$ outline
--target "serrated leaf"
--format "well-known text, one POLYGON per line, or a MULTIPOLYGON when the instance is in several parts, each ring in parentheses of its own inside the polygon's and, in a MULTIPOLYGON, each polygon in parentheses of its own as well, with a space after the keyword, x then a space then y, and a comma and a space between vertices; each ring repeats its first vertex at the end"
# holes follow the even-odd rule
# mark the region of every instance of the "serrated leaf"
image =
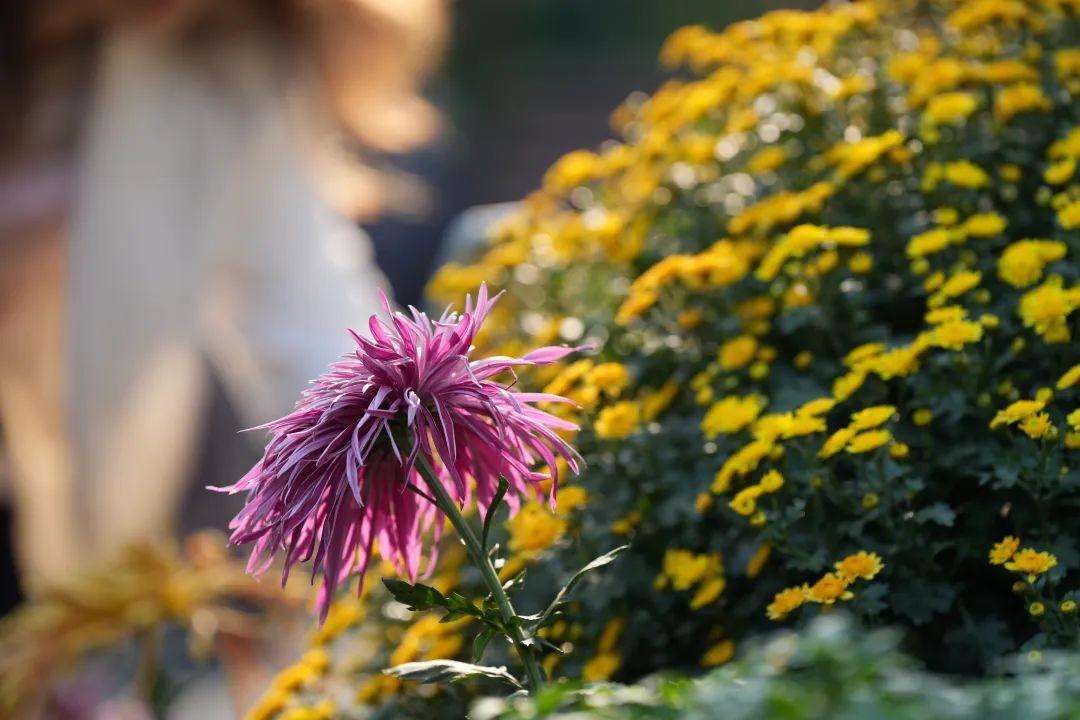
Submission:
POLYGON ((459 593, 453 592, 449 596, 445 596, 435 588, 421 584, 412 584, 399 579, 383 579, 384 584, 396 600, 404 604, 412 611, 423 611, 439 608, 447 611, 447 615, 439 621, 445 623, 467 615, 483 619, 483 613, 459 593))
POLYGON ((421 584, 412 584, 399 579, 383 579, 384 585, 396 600, 406 605, 410 610, 419 611, 446 607, 446 598, 435 588, 421 584))
POLYGON ((556 611, 580 580, 591 571, 607 565, 614 561, 618 555, 628 549, 630 545, 622 545, 594 559, 574 574, 566 584, 561 588, 547 608, 543 611, 532 627, 535 629, 543 626, 549 617, 556 611))
POLYGON ((495 632, 494 628, 489 627, 478 633, 474 639, 472 649, 472 654, 474 662, 479 662, 482 658, 487 646, 494 636, 495 632))
POLYGON ((434 660, 404 663, 384 670, 385 674, 401 679, 424 683, 454 682, 475 677, 486 677, 503 681, 518 689, 523 689, 523 685, 504 667, 485 666, 452 660, 434 660))
POLYGON ((456 591, 445 597, 445 605, 449 610, 466 614, 476 614, 477 608, 459 593, 456 591))
POLYGON ((488 547, 488 541, 490 530, 496 514, 509 487, 509 484, 505 477, 500 476, 496 491, 484 517, 482 531, 481 546, 486 551, 488 547))

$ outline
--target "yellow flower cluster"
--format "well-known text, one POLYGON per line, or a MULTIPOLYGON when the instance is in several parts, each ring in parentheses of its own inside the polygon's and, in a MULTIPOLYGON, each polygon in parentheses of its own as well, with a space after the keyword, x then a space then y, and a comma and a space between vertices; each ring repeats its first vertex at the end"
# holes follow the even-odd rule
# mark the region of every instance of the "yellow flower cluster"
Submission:
MULTIPOLYGON (((512 554, 500 570, 499 575, 505 581, 514 577, 529 563, 561 541, 568 529, 570 515, 588 502, 588 492, 578 485, 562 486, 558 491, 556 510, 552 512, 547 505, 536 501, 528 501, 505 524, 509 536, 508 547, 512 554)), ((560 471, 560 477, 566 477, 565 469, 560 471)))
POLYGON ((302 691, 312 691, 315 685, 325 675, 330 663, 328 652, 319 647, 308 651, 295 663, 287 667, 278 674, 260 700, 245 715, 245 720, 329 720, 335 712, 335 705, 325 698, 309 703, 302 696, 302 691))
POLYGON ((1028 287, 1041 279, 1046 266, 1065 257, 1067 250, 1065 244, 1059 241, 1030 239, 1024 239, 1011 244, 1003 251, 998 262, 998 275, 1003 281, 1016 288, 1024 288, 1028 287))
POLYGON ((779 471, 774 469, 766 472, 758 483, 745 487, 734 496, 728 505, 739 515, 751 517, 751 522, 764 523, 764 515, 757 516, 757 504, 762 496, 776 492, 784 485, 784 480, 779 471))
POLYGON ((1055 555, 1044 551, 1037 551, 1031 548, 1019 549, 1020 540, 1014 536, 1007 536, 992 547, 989 554, 990 563, 996 565, 1002 565, 1008 570, 1026 576, 1029 583, 1034 583, 1037 578, 1057 566, 1058 561, 1055 555))
POLYGON ((775 278, 784 264, 791 258, 801 258, 811 251, 819 248, 844 247, 861 247, 869 244, 870 236, 868 231, 860 228, 846 227, 827 228, 819 226, 805 224, 797 226, 780 238, 770 249, 761 261, 755 274, 759 279, 767 281, 775 278))
POLYGON ((609 679, 621 666, 622 658, 616 650, 616 646, 623 629, 624 621, 620 618, 612 618, 605 627, 600 636, 597 643, 597 652, 590 660, 586 662, 582 670, 582 679, 587 682, 595 682, 609 679))
POLYGON ((826 573, 812 584, 806 584, 787 588, 778 592, 766 610, 768 618, 775 621, 782 620, 808 602, 828 607, 840 600, 851 600, 854 596, 849 588, 857 580, 871 580, 885 567, 881 557, 875 553, 860 551, 844 558, 835 564, 835 571, 826 573))
POLYGON ((633 281, 628 296, 616 313, 616 322, 625 326, 655 305, 665 288, 676 283, 698 290, 719 289, 741 280, 748 272, 749 264, 760 251, 760 247, 753 243, 719 240, 703 252, 696 254, 681 254, 668 256, 646 270, 633 281))
POLYGON ((879 428, 896 415, 896 408, 891 405, 880 405, 863 409, 852 414, 848 425, 839 429, 827 438, 818 453, 819 458, 827 459, 844 450, 853 454, 866 453, 881 447, 892 441, 892 434, 887 430, 879 428))
MULTIPOLYGON (((540 503, 535 501, 530 501, 522 506, 518 511, 506 524, 510 535, 509 546, 512 552, 533 555, 550 547, 562 537, 566 530, 566 521, 553 513, 540 503)), ((562 494, 571 489, 564 487, 562 494)), ((566 505, 563 501, 562 508, 566 505)))
MULTIPOLYGON (((1045 3, 981 0, 899 3, 872 1, 774 13, 715 32, 696 26, 677 31, 664 46, 662 60, 695 73, 627 101, 611 118, 623 139, 597 152, 576 151, 554 166, 541 187, 497 232, 477 263, 524 298, 498 340, 544 339, 568 317, 605 340, 604 357, 634 371, 609 370, 589 380, 592 360, 567 364, 548 386, 582 404, 583 441, 602 440, 598 453, 650 495, 693 497, 700 522, 681 533, 650 498, 602 513, 602 528, 673 547, 721 548, 729 560, 758 547, 778 575, 801 552, 782 536, 789 527, 834 522, 853 510, 866 537, 843 540, 901 557, 904 533, 951 538, 967 491, 999 493, 996 483, 1032 482, 1033 465, 1000 467, 1016 455, 1011 444, 1039 440, 1036 457, 1051 478, 1070 476, 1064 452, 1080 448, 1079 367, 1073 344, 1080 298, 1074 235, 1080 227, 1080 127, 1071 116, 1080 88, 1080 53, 1069 33, 1080 11, 1074 1, 1045 3), (955 442, 958 457, 978 456, 983 442, 998 476, 971 478, 946 449, 955 442), (674 492, 661 465, 681 455, 698 486, 674 492), (956 493, 926 481, 946 469, 956 480, 956 493), (682 432, 696 427, 701 434, 687 443, 682 432)), ((807 602, 829 605, 850 597, 854 582, 872 578, 880 569, 877 555, 856 552, 819 579, 778 592, 767 614, 780 619, 807 602)), ((659 561, 656 587, 701 593, 709 555, 673 548, 659 561)), ((724 658, 733 648, 713 634, 710 659, 724 658)), ((1021 526, 1030 520, 1015 502, 1012 515, 1021 526)), ((595 471, 601 483, 611 482, 606 464, 595 471)), ((762 571, 762 560, 747 565, 748 578, 762 571)), ((888 598, 888 614, 904 599, 888 598)))
POLYGON ((757 418, 764 407, 764 400, 760 395, 753 394, 744 397, 734 396, 728 396, 713 404, 706 413, 701 423, 701 429, 706 438, 712 439, 721 434, 729 434, 737 432, 751 425, 757 418))
MULTIPOLYGON (((643 422, 650 422, 662 413, 675 398, 678 388, 676 382, 668 381, 655 390, 641 391, 635 399, 619 399, 631 384, 631 377, 625 365, 617 362, 596 363, 588 358, 574 362, 562 369, 544 388, 544 392, 567 397, 586 410, 598 410, 593 427, 599 438, 616 440, 625 438, 634 433, 643 422)), ((546 409, 555 414, 576 420, 574 411, 564 404, 550 404, 546 409)))
POLYGON ((1070 316, 1080 305, 1080 282, 1066 289, 1062 277, 1052 274, 1044 283, 1023 295, 1020 299, 1018 312, 1025 326, 1030 327, 1049 343, 1065 343, 1072 338, 1067 322, 1070 316))
POLYGON ((63 675, 100 652, 133 645, 140 649, 139 663, 155 663, 160 659, 142 654, 152 651, 153 643, 137 642, 139 638, 157 638, 169 628, 185 630, 188 649, 195 660, 211 657, 221 633, 244 639, 269 630, 263 618, 302 607, 304 596, 291 588, 284 593, 273 583, 259 583, 244 572, 244 564, 226 551, 226 539, 218 533, 206 531, 189 536, 181 546, 171 542, 142 542, 128 547, 101 566, 82 570, 56 586, 39 588, 34 597, 9 613, 0 624, 0 718, 39 717, 43 699, 55 691, 63 675))
POLYGON ((723 561, 719 554, 698 554, 688 550, 672 549, 665 552, 661 573, 654 580, 654 587, 659 590, 669 588, 682 592, 697 587, 690 601, 690 608, 696 610, 714 602, 719 598, 726 586, 723 561))
POLYGON ((1031 400, 1018 400, 996 413, 989 425, 992 430, 1007 426, 1014 425, 1018 426, 1023 433, 1033 439, 1043 439, 1054 440, 1059 434, 1056 426, 1052 424, 1049 414, 1044 409, 1051 396, 1051 392, 1047 388, 1038 398, 1031 400))

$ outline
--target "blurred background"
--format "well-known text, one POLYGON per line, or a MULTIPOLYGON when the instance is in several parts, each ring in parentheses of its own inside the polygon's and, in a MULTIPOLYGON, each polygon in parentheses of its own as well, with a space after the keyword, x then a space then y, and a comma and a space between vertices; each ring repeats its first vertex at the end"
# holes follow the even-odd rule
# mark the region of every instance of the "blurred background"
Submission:
POLYGON ((607 116, 631 91, 653 89, 663 76, 655 58, 666 35, 695 22, 716 28, 795 2, 611 0, 322 0, 313 3, 284 0, 13 0, 0 7, 0 612, 113 556, 125 545, 183 536, 202 527, 225 528, 239 501, 203 489, 235 482, 259 455, 260 434, 237 432, 286 412, 305 383, 349 345, 344 326, 361 326, 378 305, 376 286, 385 285, 398 303, 419 303, 432 265, 447 257, 446 238, 475 239, 498 207, 533 190, 547 166, 570 149, 595 146, 611 136, 607 116))

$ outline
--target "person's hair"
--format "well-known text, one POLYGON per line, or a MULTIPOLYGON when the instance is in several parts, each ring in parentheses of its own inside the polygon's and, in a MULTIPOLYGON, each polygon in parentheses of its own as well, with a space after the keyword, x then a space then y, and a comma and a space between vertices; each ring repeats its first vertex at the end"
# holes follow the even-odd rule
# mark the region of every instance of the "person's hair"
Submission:
MULTIPOLYGON (((287 44, 307 74, 303 96, 312 106, 311 116, 321 119, 314 155, 332 202, 355 215, 375 210, 395 177, 361 164, 359 157, 406 151, 428 139, 437 127, 438 115, 421 95, 423 81, 441 55, 446 27, 446 0, 213 0, 199 10, 209 17, 191 23, 190 34, 211 33, 221 17, 253 22, 287 44)), ((44 141, 32 115, 36 103, 58 85, 86 72, 96 42, 111 23, 120 21, 133 3, 115 0, 11 0, 0 5, 0 163, 26 153, 34 144, 61 142, 72 137, 77 128, 54 129, 44 141)))

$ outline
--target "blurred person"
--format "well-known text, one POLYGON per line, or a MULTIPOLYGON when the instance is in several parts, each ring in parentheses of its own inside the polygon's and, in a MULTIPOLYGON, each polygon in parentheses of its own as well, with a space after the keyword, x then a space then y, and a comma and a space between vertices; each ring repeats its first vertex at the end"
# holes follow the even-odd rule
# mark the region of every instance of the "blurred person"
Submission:
POLYGON ((441 46, 445 11, 441 0, 9 0, 0 11, 0 424, 8 457, 8 490, 15 512, 16 552, 29 582, 60 581, 75 568, 105 558, 124 544, 170 533, 190 469, 204 405, 208 363, 220 377, 246 424, 259 424, 288 410, 298 390, 350 345, 344 328, 362 326, 377 304, 376 286, 385 285, 368 244, 348 218, 417 200, 412 184, 354 159, 408 150, 431 134, 437 119, 417 90, 441 46))

